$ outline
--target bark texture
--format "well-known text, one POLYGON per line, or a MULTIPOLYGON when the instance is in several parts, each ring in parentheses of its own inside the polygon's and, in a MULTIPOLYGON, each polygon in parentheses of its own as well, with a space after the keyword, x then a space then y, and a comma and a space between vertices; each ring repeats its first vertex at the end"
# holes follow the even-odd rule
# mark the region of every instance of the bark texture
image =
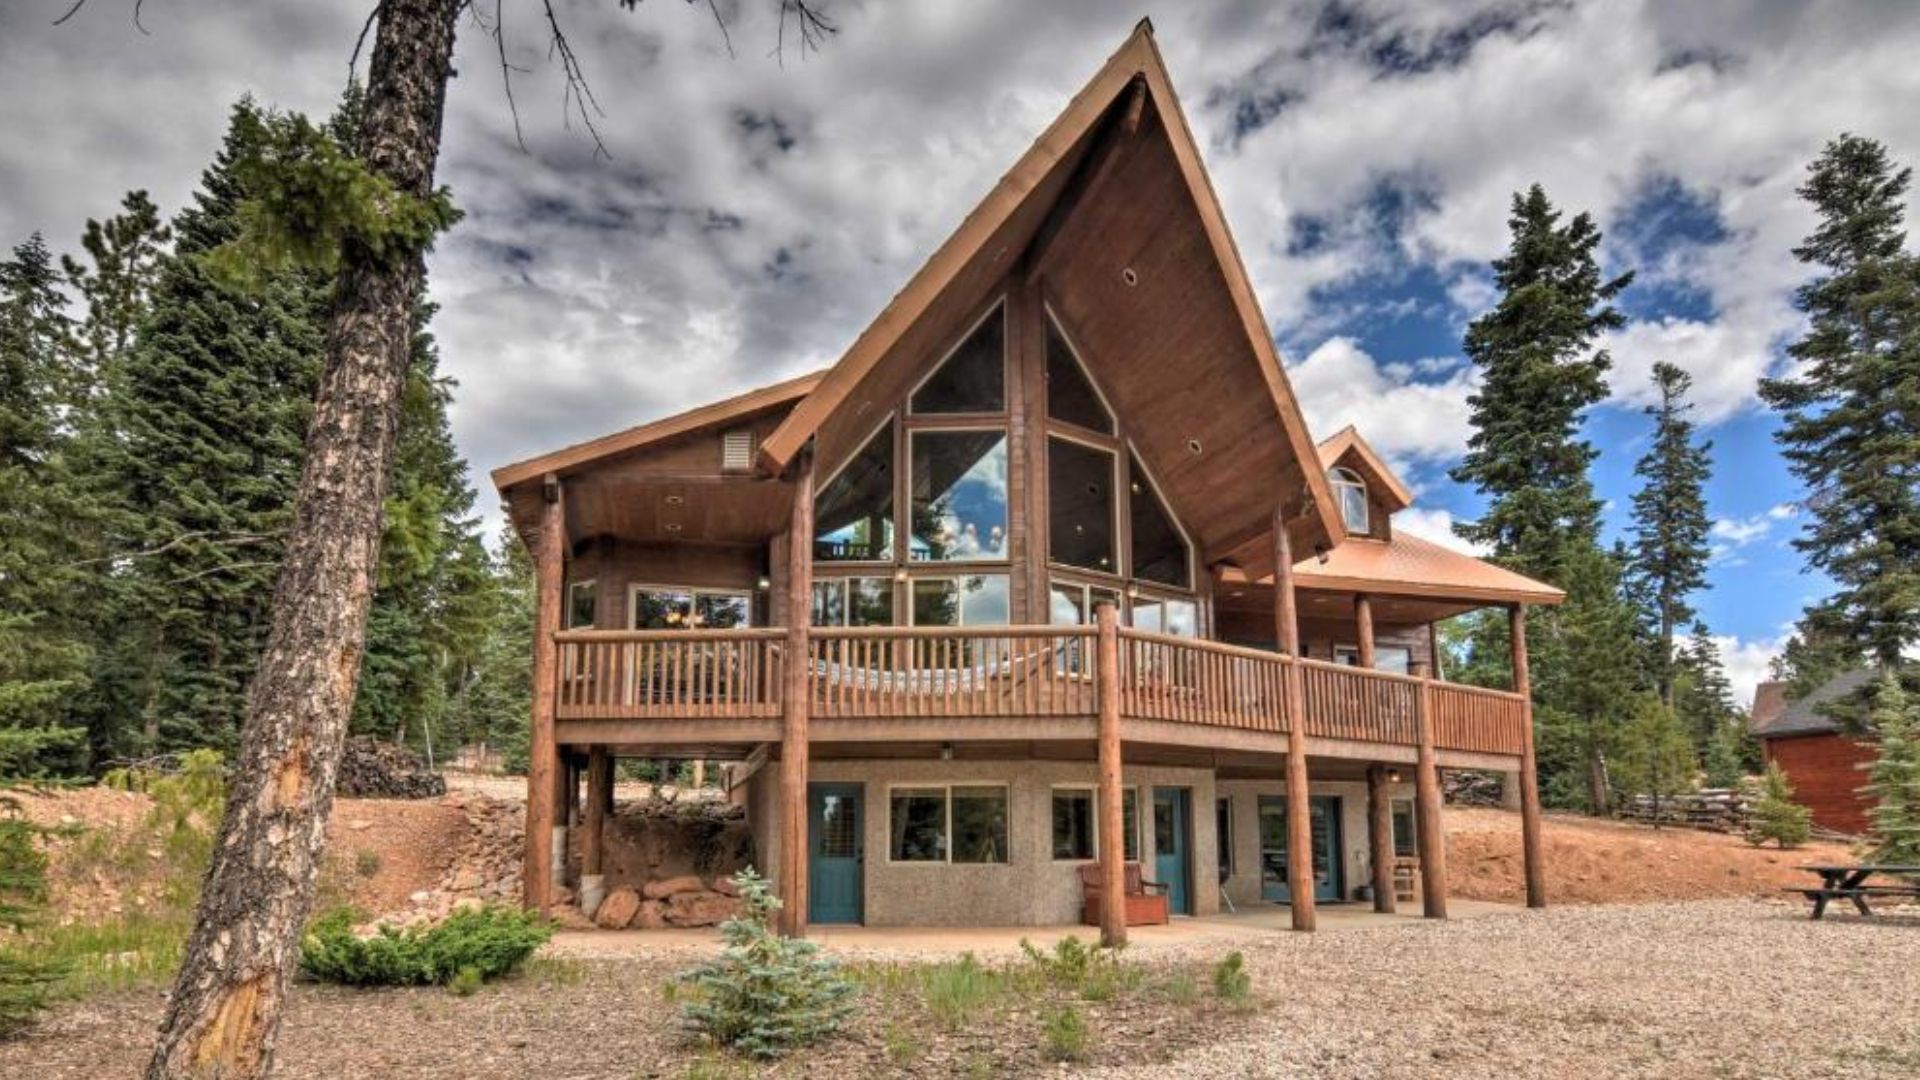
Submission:
MULTIPOLYGON (((300 933, 309 909, 360 664, 376 566, 412 313, 423 265, 420 259, 381 262, 363 250, 344 251, 323 371, 265 652, 252 685, 226 814, 185 954, 146 1074, 150 1078, 257 1078, 268 1072, 300 933)), ((459 0, 384 0, 371 65, 362 151, 370 167, 406 193, 424 197, 432 190, 459 0)))

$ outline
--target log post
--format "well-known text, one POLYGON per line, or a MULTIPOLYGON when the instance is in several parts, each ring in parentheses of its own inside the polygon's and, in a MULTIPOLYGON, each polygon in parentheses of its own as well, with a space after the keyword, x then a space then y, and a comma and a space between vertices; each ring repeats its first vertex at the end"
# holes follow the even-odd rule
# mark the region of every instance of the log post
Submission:
POLYGON ((1416 686, 1416 717, 1419 743, 1416 771, 1416 826, 1418 853, 1420 860, 1424 915, 1429 918, 1442 919, 1447 918, 1447 883, 1445 837, 1441 821, 1442 801, 1436 756, 1430 681, 1423 679, 1416 686))
POLYGON ((793 472, 794 487, 787 541, 787 614, 782 703, 784 723, 781 751, 781 815, 778 893, 784 902, 778 923, 782 932, 791 937, 805 937, 807 928, 809 725, 811 684, 809 667, 814 509, 813 461, 811 448, 803 450, 793 472))
POLYGON ((1376 648, 1370 596, 1361 593, 1354 596, 1354 606, 1357 642, 1357 663, 1360 668, 1370 670, 1376 666, 1376 648))
POLYGON ((1098 781, 1097 804, 1101 891, 1100 918, 1102 946, 1119 947, 1127 942, 1125 883, 1124 813, 1122 803, 1123 746, 1120 727, 1120 671, 1117 609, 1110 601, 1096 606, 1095 620, 1097 629, 1095 681, 1098 705, 1098 781))
POLYGON ((557 645, 553 637, 560 625, 566 541, 564 490, 557 477, 546 478, 535 558, 536 614, 533 641, 526 845, 523 869, 523 905, 530 909, 543 912, 552 901, 555 815, 559 765, 555 734, 555 696, 557 689, 557 645))
POLYGON ((585 814, 582 857, 583 875, 597 875, 602 872, 603 840, 609 792, 611 788, 611 758, 604 745, 596 745, 590 749, 587 776, 588 791, 585 814))
POLYGON ((1304 680, 1300 665, 1300 638, 1291 549, 1284 507, 1276 506, 1273 517, 1273 537, 1276 591, 1276 643, 1289 660, 1284 672, 1287 719, 1286 808, 1288 844, 1288 887, 1292 929, 1312 932, 1317 925, 1312 858, 1308 772, 1306 761, 1304 680))
POLYGON ((1520 803, 1523 838, 1523 866, 1528 907, 1543 908, 1547 905, 1542 856, 1542 827, 1535 748, 1535 738, 1528 663, 1525 607, 1515 603, 1509 611, 1514 692, 1522 697, 1522 756, 1520 778, 1520 803))
POLYGON ((1390 793, 1388 787, 1386 766, 1374 764, 1367 768, 1369 854, 1370 858, 1374 911, 1391 915, 1396 909, 1393 875, 1395 853, 1392 830, 1390 793))

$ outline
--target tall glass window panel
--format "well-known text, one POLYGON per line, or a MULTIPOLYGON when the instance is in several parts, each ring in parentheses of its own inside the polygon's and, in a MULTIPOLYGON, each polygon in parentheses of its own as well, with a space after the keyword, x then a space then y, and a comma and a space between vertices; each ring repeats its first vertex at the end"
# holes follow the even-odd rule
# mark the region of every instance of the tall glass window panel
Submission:
POLYGON ((1132 625, 1137 629, 1183 637, 1198 637, 1198 605, 1191 600, 1141 597, 1134 600, 1132 625))
POLYGON ((566 625, 570 629, 592 629, 596 625, 597 607, 597 581, 572 582, 568 587, 566 625))
POLYGON ((1122 793, 1123 823, 1124 844, 1123 853, 1125 861, 1139 861, 1140 857, 1139 843, 1138 790, 1134 788, 1123 788, 1122 793))
POLYGON ((920 626, 995 626, 1008 624, 1010 613, 1010 578, 1006 575, 971 575, 963 577, 914 580, 912 588, 913 624, 920 626))
POLYGON ((1048 418, 1107 434, 1113 434, 1115 430, 1113 419, 1054 321, 1047 318, 1047 360, 1046 373, 1048 418))
POLYGON ((1057 437, 1048 440, 1049 557, 1057 563, 1110 573, 1117 572, 1114 502, 1114 456, 1111 452, 1057 437))
POLYGON ((887 626, 895 624, 893 582, 884 578, 854 578, 847 581, 846 609, 848 626, 887 626))
POLYGON ((1329 471, 1329 480, 1335 500, 1340 509, 1344 527, 1348 533, 1364 535, 1370 532, 1370 517, 1366 486, 1358 474, 1346 468, 1335 468, 1329 471))
POLYGON ((1094 835, 1094 791, 1087 789, 1063 789, 1052 792, 1052 857, 1057 860, 1082 860, 1095 858, 1094 835))
POLYGON ((641 589, 634 592, 632 622, 634 630, 689 629, 693 624, 695 598, 692 590, 641 589))
POLYGON ((913 394, 910 401, 910 411, 916 414, 994 413, 1005 410, 1005 389, 1004 307, 996 307, 913 394))
POLYGON ((896 788, 890 794, 889 831, 889 852, 891 860, 901 862, 941 862, 947 860, 946 790, 941 788, 896 788))
POLYGON ((693 625, 698 628, 711 629, 728 629, 745 627, 750 624, 751 601, 747 595, 724 593, 698 593, 696 597, 693 625))
POLYGON ((836 579, 816 580, 812 586, 811 624, 816 626, 835 627, 846 625, 847 611, 847 579, 836 579))
POLYGON ((1005 431, 915 431, 911 436, 912 532, 909 549, 914 561, 999 560, 1007 558, 1008 492, 1008 457, 1005 431))
POLYGON ((1175 524, 1171 514, 1152 485, 1138 460, 1130 456, 1129 506, 1132 574, 1135 578, 1184 589, 1191 587, 1190 559, 1188 546, 1175 524))
POLYGON ((814 558, 820 561, 884 561, 894 558, 894 526, 893 428, 891 423, 881 429, 816 496, 814 558))
POLYGON ((1008 833, 1008 793, 1006 788, 997 786, 957 787, 951 788, 951 811, 953 842, 952 861, 956 863, 1005 863, 1009 861, 1008 833))

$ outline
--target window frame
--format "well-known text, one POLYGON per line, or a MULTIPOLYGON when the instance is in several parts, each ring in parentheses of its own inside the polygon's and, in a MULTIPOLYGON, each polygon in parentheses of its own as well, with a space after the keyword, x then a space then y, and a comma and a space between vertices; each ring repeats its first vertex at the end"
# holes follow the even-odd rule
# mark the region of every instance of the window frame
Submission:
MULTIPOLYGON (((1057 864, 1082 863, 1100 858, 1101 846, 1098 784, 1073 782, 1052 783, 1048 787, 1048 835, 1047 848, 1051 862, 1057 864), (1075 856, 1061 857, 1053 854, 1052 830, 1054 797, 1062 791, 1087 792, 1094 808, 1090 821, 1091 832, 1090 841, 1092 854, 1083 858, 1075 856)), ((1145 847, 1142 835, 1142 819, 1140 809, 1140 785, 1121 785, 1123 830, 1125 818, 1125 806, 1128 796, 1132 796, 1135 805, 1134 838, 1134 856, 1130 861, 1127 857, 1123 841, 1123 861, 1145 862, 1145 847)))
MULTIPOLYGON (((1189 640, 1208 640, 1208 627, 1206 617, 1206 607, 1197 594, 1162 585, 1153 587, 1134 587, 1130 590, 1127 625, 1138 629, 1135 613, 1143 601, 1150 604, 1184 603, 1192 606, 1194 611, 1194 632, 1189 640)), ((1172 637, 1184 637, 1162 629, 1144 631, 1172 637)))
POLYGON ((1327 470, 1327 482, 1333 494, 1336 508, 1340 513, 1343 527, 1349 535, 1360 537, 1372 536, 1373 532, 1371 526, 1372 510, 1369 487, 1366 481, 1356 470, 1336 464, 1327 470), (1360 527, 1356 529, 1347 521, 1346 506, 1342 489, 1356 490, 1359 494, 1359 506, 1364 518, 1360 527))
MULTIPOLYGON (((1012 572, 1000 572, 915 574, 906 579, 906 623, 900 623, 897 618, 895 624, 910 627, 926 625, 955 629, 961 629, 972 626, 988 627, 1017 625, 1013 622, 1012 572), (948 628, 945 624, 918 624, 915 608, 914 588, 920 583, 942 581, 953 582, 972 577, 986 578, 993 577, 1005 579, 1007 583, 1008 611, 1008 621, 1004 623, 971 623, 964 621, 965 607, 963 602, 956 609, 961 617, 962 621, 948 628)), ((946 564, 920 564, 944 567, 946 564)))
POLYGON ((987 867, 1009 866, 1014 863, 1013 841, 1015 833, 1013 812, 1012 783, 1006 780, 944 780, 924 782, 888 782, 884 789, 887 810, 886 825, 885 866, 987 867), (954 837, 953 830, 953 788, 998 788, 1005 797, 1007 831, 1006 850, 1002 859, 994 862, 957 862, 953 860, 954 837), (942 790, 944 807, 943 860, 903 860, 894 858, 892 819, 893 815, 893 793, 900 789, 931 791, 937 789, 942 790))
MULTIPOLYGON (((898 472, 907 492, 904 505, 896 507, 896 513, 906 513, 906 526, 903 530, 896 522, 895 533, 901 549, 893 563, 904 559, 904 565, 915 568, 929 567, 941 570, 965 566, 1006 567, 1012 562, 1012 538, 1014 511, 1012 475, 1015 466, 1010 427, 1007 423, 983 423, 970 421, 963 423, 942 423, 906 427, 904 453, 906 468, 898 472), (1005 506, 1006 520, 1002 556, 939 560, 915 559, 912 512, 913 500, 914 439, 921 434, 941 435, 998 432, 1001 448, 1006 460, 1009 482, 1005 506)), ((961 414, 937 414, 944 420, 961 414)))
POLYGON ((567 582, 563 623, 563 629, 568 630, 593 629, 597 628, 600 603, 597 578, 567 582), (574 622, 575 607, 574 596, 578 590, 590 590, 592 598, 594 617, 591 621, 583 625, 574 622))
POLYGON ((1130 582, 1137 582, 1148 588, 1188 593, 1197 597, 1198 589, 1197 547, 1192 538, 1164 495, 1164 489, 1131 442, 1123 440, 1127 455, 1129 482, 1126 493, 1127 505, 1127 525, 1125 533, 1126 579, 1130 582), (1132 496, 1130 475, 1135 464, 1139 465, 1141 474, 1146 483, 1151 497, 1156 501, 1184 545, 1187 583, 1183 586, 1138 577, 1135 573, 1132 496))
POLYGON ((895 425, 904 420, 904 410, 890 410, 866 435, 854 443, 852 451, 823 479, 816 481, 814 488, 814 501, 817 506, 820 497, 861 455, 878 436, 891 429, 893 437, 889 439, 889 459, 892 472, 890 498, 892 504, 887 519, 892 531, 892 552, 883 559, 819 559, 818 554, 819 533, 817 523, 813 535, 807 538, 809 561, 816 567, 890 567, 899 565, 905 538, 901 528, 901 495, 906 490, 901 467, 901 428, 895 425))
POLYGON ((1014 331, 1008 313, 1007 297, 1004 292, 993 296, 982 313, 970 322, 965 328, 909 388, 902 399, 899 413, 904 418, 939 421, 1007 416, 1012 395, 1011 340, 1014 331), (1002 384, 1001 390, 1002 406, 999 410, 953 412, 921 412, 913 409, 913 400, 987 321, 997 314, 1002 318, 1001 372, 1002 384))
MULTIPOLYGON (((1413 646, 1408 645, 1375 643, 1375 665, 1370 670, 1386 673, 1411 676, 1415 662, 1413 646), (1406 654, 1407 666, 1405 672, 1379 666, 1381 654, 1389 651, 1406 654)), ((1358 644, 1335 642, 1332 647, 1332 657, 1334 663, 1360 668, 1358 644), (1351 656, 1351 661, 1342 657, 1351 656)))
MULTIPOLYGON (((754 592, 751 588, 690 586, 656 582, 632 582, 627 587, 627 629, 631 631, 643 629, 637 626, 638 607, 637 598, 641 592, 684 592, 691 598, 695 612, 701 596, 724 596, 746 600, 746 622, 728 629, 745 629, 754 627, 754 592)), ((682 629, 706 629, 703 627, 687 626, 682 629)))
POLYGON ((1215 819, 1216 823, 1216 860, 1218 868, 1225 870, 1227 879, 1236 876, 1237 870, 1233 840, 1235 831, 1232 794, 1216 795, 1215 819))
MULTIPOLYGON (((833 628, 882 625, 889 626, 903 626, 899 619, 899 596, 892 575, 855 572, 842 574, 817 574, 813 579, 812 588, 816 590, 823 586, 831 586, 839 591, 841 598, 841 621, 832 623, 811 622, 811 625, 833 628), (884 586, 888 594, 892 615, 891 621, 884 624, 852 623, 851 586, 852 581, 870 581, 877 582, 884 586)), ((809 595, 809 614, 811 619, 813 611, 813 597, 809 595)))
MULTIPOLYGON (((1043 426, 1050 430, 1055 424, 1067 432, 1078 432, 1099 439, 1119 440, 1122 436, 1119 414, 1092 375, 1079 348, 1059 318, 1051 303, 1043 301, 1042 306, 1044 317, 1066 346, 1070 357, 1105 412, 1113 430, 1108 432, 1086 427, 1069 420, 1058 419, 1052 415, 1050 395, 1046 397, 1038 411, 1043 426)), ((1045 357, 1043 353, 1042 360, 1043 386, 1045 357)))
POLYGON ((1047 546, 1045 562, 1049 572, 1062 571, 1108 577, 1124 583, 1132 581, 1120 568, 1130 566, 1127 507, 1123 505, 1125 484, 1121 469, 1121 453, 1126 447, 1125 441, 1116 437, 1098 439, 1079 434, 1080 430, 1069 425, 1055 431, 1050 425, 1045 434, 1045 442, 1047 546), (1106 454, 1110 462, 1110 526, 1115 567, 1107 570, 1061 561, 1053 553, 1054 542, 1052 520, 1055 489, 1052 465, 1054 457, 1052 444, 1055 439, 1073 443, 1087 449, 1106 454))
POLYGON ((1389 798, 1390 845, 1394 850, 1395 859, 1418 857, 1418 824, 1414 798, 1389 798), (1393 828, 1393 823, 1398 819, 1403 807, 1408 825, 1409 841, 1408 850, 1403 853, 1400 849, 1398 832, 1393 828))

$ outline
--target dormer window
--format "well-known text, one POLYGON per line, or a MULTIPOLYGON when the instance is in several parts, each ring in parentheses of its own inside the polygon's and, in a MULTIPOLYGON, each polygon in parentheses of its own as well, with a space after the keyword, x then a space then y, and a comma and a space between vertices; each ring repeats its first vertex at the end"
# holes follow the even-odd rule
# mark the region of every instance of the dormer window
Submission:
POLYGON ((1369 502, 1365 483, 1357 473, 1347 468, 1337 467, 1329 471, 1328 477, 1334 498, 1339 508, 1345 530, 1350 534, 1365 535, 1370 532, 1369 502))

